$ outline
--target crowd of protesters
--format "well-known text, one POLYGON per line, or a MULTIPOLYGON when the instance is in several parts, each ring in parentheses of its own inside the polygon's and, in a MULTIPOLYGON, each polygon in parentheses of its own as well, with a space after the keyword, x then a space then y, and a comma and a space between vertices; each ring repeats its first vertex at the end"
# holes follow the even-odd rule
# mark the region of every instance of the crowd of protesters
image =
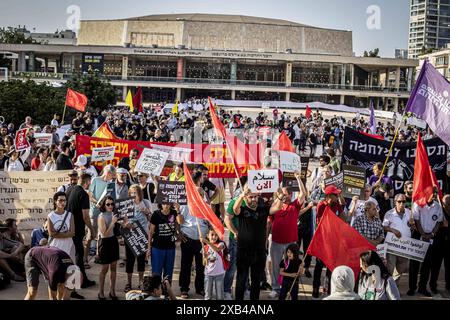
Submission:
MULTIPOLYGON (((39 126, 29 117, 17 129, 28 128, 27 137, 31 146, 28 150, 19 152, 14 147, 15 126, 11 124, 0 127, 0 171, 42 171, 69 170, 70 183, 60 187, 53 197, 54 208, 41 228, 33 230, 31 246, 27 246, 13 218, 3 222, 0 231, 0 271, 14 281, 28 281, 27 299, 35 299, 40 272, 49 280, 50 298, 65 298, 64 285, 69 265, 77 265, 82 275, 81 289, 96 286, 97 282, 87 277, 86 269, 90 268, 89 257, 94 256, 101 269, 98 279, 98 299, 119 299, 118 292, 125 291, 127 299, 142 300, 159 299, 161 295, 175 299, 172 288, 176 246, 181 248, 179 285, 182 299, 190 299, 192 286, 196 294, 208 299, 242 300, 247 296, 252 300, 259 300, 261 290, 270 290, 270 298, 297 300, 302 277, 313 278, 312 298, 326 296, 330 299, 398 300, 403 289, 410 295, 417 293, 430 297, 438 292, 437 281, 443 260, 445 267, 445 290, 450 291, 450 247, 448 222, 450 218, 450 195, 439 201, 436 191, 423 209, 412 202, 412 182, 405 183, 405 192, 394 195, 391 178, 381 175, 383 165, 377 162, 373 167, 373 175, 368 179, 363 198, 344 199, 336 186, 325 186, 324 180, 341 172, 342 144, 346 126, 371 134, 367 119, 357 116, 350 120, 335 116, 325 119, 317 109, 308 118, 302 114, 294 117, 275 108, 271 116, 262 112, 255 118, 244 116, 238 111, 218 110, 219 117, 227 128, 234 131, 246 143, 261 143, 260 128, 267 128, 286 133, 293 143, 298 154, 319 160, 318 168, 309 172, 307 189, 296 172, 300 192, 295 192, 289 187, 283 187, 273 194, 257 194, 250 191, 245 179, 208 179, 208 168, 198 164, 191 175, 199 191, 230 232, 228 241, 222 242, 206 220, 195 218, 189 206, 155 204, 158 182, 165 178, 171 181, 184 181, 183 166, 177 163, 168 177, 156 177, 134 170, 141 151, 135 149, 115 167, 107 164, 100 173, 90 162, 90 157, 76 154, 75 135, 91 135, 102 123, 107 122, 118 139, 159 142, 210 143, 217 142, 207 107, 193 109, 194 105, 207 106, 207 101, 191 99, 176 113, 164 112, 165 108, 146 108, 143 113, 136 114, 123 107, 116 107, 97 113, 78 113, 62 138, 56 133, 61 124, 57 114, 49 125, 39 126), (325 264, 315 257, 314 271, 310 270, 313 257, 306 256, 306 250, 326 208, 330 208, 344 221, 352 226, 373 245, 382 244, 388 232, 398 237, 410 237, 431 243, 423 264, 390 254, 383 260, 373 251, 360 255, 361 269, 356 281, 352 270, 343 266, 323 273, 325 264), (136 258, 120 236, 124 229, 133 228, 137 220, 148 234, 149 245, 147 254, 136 258), (115 200, 135 197, 135 217, 119 222, 114 214, 115 200), (34 133, 52 133, 53 143, 51 147, 37 147, 34 133), (381 269, 382 290, 374 290, 370 266, 376 265, 381 269), (117 268, 125 267, 127 279, 125 288, 116 288, 117 268), (399 278, 409 271, 409 288, 399 287, 399 278), (102 196, 111 181, 116 185, 114 194, 102 196), (133 286, 132 277, 137 262, 138 284, 133 286), (109 271, 109 294, 105 294, 105 280, 109 271), (225 208, 225 190, 228 184, 230 197, 225 208), (195 263, 195 278, 191 286, 191 270, 195 263), (121 245, 125 246, 125 256, 120 254, 121 245), (151 271, 151 277, 144 276, 146 271, 151 271), (235 279, 235 291, 231 290, 235 279)), ((419 129, 406 125, 397 135, 400 142, 416 141, 419 129)), ((376 134, 390 141, 395 133, 394 123, 380 123, 376 127, 376 134)), ((270 151, 264 160, 265 168, 271 168, 270 151)), ((74 289, 69 295, 82 300, 82 295, 74 289)), ((274 141, 270 138, 265 141, 269 150, 274 141)), ((433 136, 424 132, 425 139, 433 136)))

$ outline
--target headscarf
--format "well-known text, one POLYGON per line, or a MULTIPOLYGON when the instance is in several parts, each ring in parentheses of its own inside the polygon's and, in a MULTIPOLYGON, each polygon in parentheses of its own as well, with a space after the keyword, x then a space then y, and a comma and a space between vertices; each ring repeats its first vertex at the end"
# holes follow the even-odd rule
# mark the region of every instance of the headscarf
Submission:
POLYGON ((350 267, 344 266, 340 266, 335 268, 332 274, 331 279, 331 295, 322 300, 360 300, 360 297, 354 292, 355 280, 354 273, 350 267))

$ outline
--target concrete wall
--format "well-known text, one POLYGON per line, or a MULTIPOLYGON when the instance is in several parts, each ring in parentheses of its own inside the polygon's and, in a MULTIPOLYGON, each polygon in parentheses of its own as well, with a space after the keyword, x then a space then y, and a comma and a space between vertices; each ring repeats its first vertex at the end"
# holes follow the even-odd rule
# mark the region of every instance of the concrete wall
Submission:
POLYGON ((119 46, 123 46, 123 37, 124 21, 81 21, 77 44, 80 45, 98 45, 119 46))

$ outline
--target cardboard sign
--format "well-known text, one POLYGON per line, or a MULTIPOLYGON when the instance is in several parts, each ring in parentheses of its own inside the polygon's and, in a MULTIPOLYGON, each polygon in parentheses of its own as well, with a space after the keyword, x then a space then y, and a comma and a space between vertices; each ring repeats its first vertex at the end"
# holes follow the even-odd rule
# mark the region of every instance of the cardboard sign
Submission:
POLYGON ((115 213, 118 217, 119 221, 124 219, 125 217, 129 218, 133 218, 134 216, 135 208, 134 197, 118 200, 115 201, 115 213))
POLYGON ((267 193, 276 192, 279 187, 279 178, 277 169, 267 169, 265 170, 249 170, 248 175, 248 185, 251 192, 256 193, 267 193))
POLYGON ((27 149, 30 148, 30 143, 29 143, 26 135, 28 130, 27 128, 19 130, 18 130, 15 137, 15 148, 17 152, 19 152, 27 149))
MULTIPOLYGON (((290 172, 283 172, 283 178, 282 182, 284 187, 291 187, 294 192, 298 192, 300 190, 299 187, 298 182, 294 175, 294 173, 290 172)), ((309 161, 309 157, 302 157, 300 158, 301 166, 301 180, 306 187, 306 185, 307 176, 309 161)))
POLYGON ((326 187, 330 185, 335 185, 337 188, 342 190, 343 188, 343 183, 344 177, 343 172, 341 172, 336 175, 330 178, 324 180, 325 187, 326 187))
POLYGON ((177 203, 181 205, 187 205, 187 200, 186 191, 184 182, 176 181, 160 181, 158 184, 158 189, 156 198, 155 202, 159 204, 172 204, 177 203))
POLYGON ((407 120, 407 124, 410 125, 412 125, 422 129, 426 129, 427 127, 427 123, 423 120, 413 117, 409 117, 407 120))
POLYGON ((147 232, 137 220, 131 224, 133 224, 133 229, 122 228, 122 235, 124 239, 128 246, 136 257, 138 257, 146 253, 148 248, 148 236, 147 232))
POLYGON ((403 237, 399 239, 392 232, 388 232, 386 236, 385 242, 387 245, 387 253, 417 261, 423 262, 426 254, 428 250, 430 243, 410 238, 403 237))
POLYGON ((169 154, 158 150, 150 149, 145 149, 139 159, 136 166, 137 171, 155 175, 156 176, 160 175, 169 156, 169 154))
POLYGON ((343 198, 353 198, 353 196, 359 196, 362 200, 364 197, 364 192, 366 181, 366 172, 365 168, 356 166, 343 165, 343 198))
POLYGON ((300 156, 295 153, 285 151, 281 151, 279 152, 280 156, 280 168, 283 173, 285 172, 289 172, 294 173, 298 171, 301 171, 301 160, 300 156))
POLYGON ((175 147, 160 145, 154 144, 156 145, 152 145, 153 150, 157 151, 155 152, 167 154, 167 159, 176 162, 190 161, 191 157, 191 153, 193 152, 193 149, 183 148, 179 147, 175 147))
POLYGON ((36 145, 39 147, 51 147, 52 144, 53 136, 52 134, 40 133, 36 133, 35 132, 34 137, 36 140, 36 145))
POLYGON ((102 161, 109 161, 114 159, 115 151, 116 147, 114 145, 113 147, 109 147, 93 148, 92 151, 91 161, 93 162, 102 161))

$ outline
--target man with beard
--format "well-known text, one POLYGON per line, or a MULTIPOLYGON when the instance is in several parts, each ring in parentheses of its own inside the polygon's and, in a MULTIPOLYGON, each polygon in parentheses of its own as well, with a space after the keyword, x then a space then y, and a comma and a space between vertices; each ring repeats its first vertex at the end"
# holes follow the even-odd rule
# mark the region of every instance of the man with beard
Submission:
POLYGON ((411 210, 413 201, 412 199, 413 191, 413 182, 411 181, 406 181, 404 185, 404 190, 406 198, 406 202, 405 207, 411 210))

